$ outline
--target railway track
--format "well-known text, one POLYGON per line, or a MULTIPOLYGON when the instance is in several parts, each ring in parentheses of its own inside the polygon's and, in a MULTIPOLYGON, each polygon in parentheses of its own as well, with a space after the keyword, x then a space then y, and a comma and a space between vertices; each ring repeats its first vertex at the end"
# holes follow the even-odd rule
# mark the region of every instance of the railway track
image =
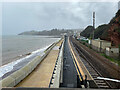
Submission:
POLYGON ((87 69, 93 78, 98 88, 100 88, 105 89, 103 88, 107 89, 111 88, 111 84, 110 86, 109 82, 106 82, 108 81, 98 79, 97 77, 103 77, 92 64, 92 63, 88 60, 92 58, 87 58, 83 53, 81 49, 78 47, 80 46, 78 46, 74 43, 70 43, 72 44, 73 44, 73 45, 77 51, 78 55, 83 58, 81 59, 87 69))

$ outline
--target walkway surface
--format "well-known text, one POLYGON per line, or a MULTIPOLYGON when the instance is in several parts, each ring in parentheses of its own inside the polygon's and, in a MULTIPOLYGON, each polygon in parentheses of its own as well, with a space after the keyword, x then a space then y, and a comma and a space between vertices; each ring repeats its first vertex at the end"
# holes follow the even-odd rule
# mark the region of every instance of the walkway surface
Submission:
POLYGON ((77 73, 76 69, 74 65, 73 58, 72 58, 70 49, 68 43, 68 37, 65 37, 65 41, 64 52, 64 56, 63 69, 63 84, 62 82, 61 87, 73 88, 77 88, 77 73))
POLYGON ((49 87, 49 85, 52 75, 55 65, 59 52, 59 46, 61 45, 62 41, 62 39, 58 44, 57 43, 55 47, 54 45, 54 47, 46 57, 37 67, 33 72, 22 81, 15 87, 41 87, 44 88, 42 87, 47 88, 49 87))

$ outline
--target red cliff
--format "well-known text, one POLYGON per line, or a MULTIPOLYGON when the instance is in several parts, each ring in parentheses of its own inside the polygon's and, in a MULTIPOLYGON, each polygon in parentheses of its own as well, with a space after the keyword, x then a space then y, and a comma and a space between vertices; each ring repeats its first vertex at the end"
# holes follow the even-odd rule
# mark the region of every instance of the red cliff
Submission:
POLYGON ((119 12, 117 12, 115 17, 110 21, 109 26, 108 33, 108 37, 105 39, 110 41, 113 43, 111 44, 117 47, 119 47, 120 43, 120 10, 117 11, 119 12))

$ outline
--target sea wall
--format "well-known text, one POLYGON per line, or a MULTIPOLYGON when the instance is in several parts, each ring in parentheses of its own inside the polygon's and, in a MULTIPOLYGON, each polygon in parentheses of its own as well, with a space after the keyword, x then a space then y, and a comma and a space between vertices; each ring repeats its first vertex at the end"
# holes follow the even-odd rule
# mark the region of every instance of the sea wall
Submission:
POLYGON ((63 58, 64 44, 64 39, 62 43, 63 44, 61 44, 58 57, 56 61, 56 63, 52 76, 51 81, 49 87, 52 88, 59 88, 61 82, 62 84, 63 82, 63 58))
POLYGON ((40 64, 41 61, 47 56, 50 51, 55 45, 61 41, 61 38, 59 41, 54 43, 44 51, 46 53, 42 56, 37 56, 27 64, 23 67, 10 75, 2 80, 1 79, 0 83, 2 86, 3 87, 14 87, 15 86, 26 77, 36 68, 38 64, 40 64))

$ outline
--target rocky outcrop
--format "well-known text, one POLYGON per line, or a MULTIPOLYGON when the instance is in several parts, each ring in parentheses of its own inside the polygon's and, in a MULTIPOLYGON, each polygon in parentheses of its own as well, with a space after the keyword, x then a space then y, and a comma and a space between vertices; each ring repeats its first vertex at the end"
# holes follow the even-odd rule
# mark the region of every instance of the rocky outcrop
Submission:
POLYGON ((109 26, 110 26, 108 30, 108 38, 105 39, 108 40, 109 40, 113 43, 111 44, 117 47, 119 47, 120 43, 120 9, 116 14, 116 16, 110 21, 109 26))

